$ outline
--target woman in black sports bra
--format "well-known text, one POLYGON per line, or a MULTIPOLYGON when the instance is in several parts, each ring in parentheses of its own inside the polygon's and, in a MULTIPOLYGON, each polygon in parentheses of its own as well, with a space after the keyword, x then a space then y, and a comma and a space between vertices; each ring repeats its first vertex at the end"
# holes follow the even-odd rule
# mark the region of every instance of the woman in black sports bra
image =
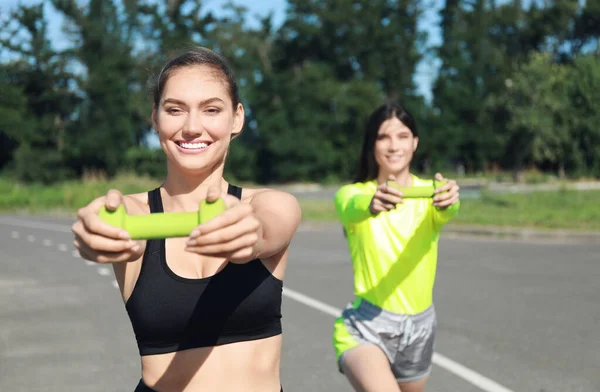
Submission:
POLYGON ((137 343, 142 365, 142 375, 135 392, 208 391, 230 392, 247 391, 280 391, 281 317, 282 284, 291 239, 299 224, 301 213, 296 198, 286 193, 268 189, 242 189, 227 182, 222 178, 224 163, 231 139, 243 131, 244 109, 239 101, 236 83, 225 59, 206 48, 197 48, 171 59, 157 76, 152 120, 168 163, 168 174, 161 186, 146 193, 125 195, 114 189, 78 211, 78 220, 73 226, 76 247, 83 258, 100 263, 112 263, 137 343), (202 199, 214 200, 223 197, 228 208, 225 212, 194 229, 189 237, 142 241, 131 240, 126 232, 108 225, 99 219, 98 212, 104 205, 113 210, 123 203, 129 214, 196 211, 202 199))

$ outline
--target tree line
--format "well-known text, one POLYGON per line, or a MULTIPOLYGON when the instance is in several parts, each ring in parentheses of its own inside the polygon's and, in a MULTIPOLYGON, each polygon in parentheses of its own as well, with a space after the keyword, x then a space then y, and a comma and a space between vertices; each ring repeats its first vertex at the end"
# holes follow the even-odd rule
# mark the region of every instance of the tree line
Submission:
POLYGON ((227 175, 236 180, 262 183, 348 181, 355 173, 366 117, 384 99, 398 99, 416 116, 421 138, 415 161, 415 171, 426 173, 443 168, 471 173, 511 169, 517 180, 524 169, 533 168, 561 176, 600 176, 600 2, 572 0, 445 0, 438 17, 442 40, 439 45, 427 45, 427 35, 419 26, 429 2, 421 0, 288 0, 284 22, 276 26, 272 14, 253 18, 245 7, 231 3, 218 15, 207 11, 203 0, 90 0, 84 5, 75 0, 50 0, 51 5, 63 16, 70 46, 58 49, 50 34, 44 5, 20 6, 1 20, 0 50, 0 171, 21 181, 48 183, 77 178, 93 171, 111 176, 123 170, 160 177, 165 170, 163 153, 149 147, 151 99, 148 89, 153 74, 172 52, 193 44, 206 46, 226 56, 235 70, 247 116, 244 133, 233 141, 226 169, 227 175), (430 101, 420 94, 415 81, 418 63, 425 60, 439 63, 430 101))

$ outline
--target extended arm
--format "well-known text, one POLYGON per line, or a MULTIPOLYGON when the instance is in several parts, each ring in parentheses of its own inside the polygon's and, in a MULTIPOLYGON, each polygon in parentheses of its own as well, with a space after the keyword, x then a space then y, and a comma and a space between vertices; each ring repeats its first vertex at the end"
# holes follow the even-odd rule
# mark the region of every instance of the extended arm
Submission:
POLYGON ((373 195, 360 192, 351 185, 345 185, 336 192, 334 199, 335 206, 338 217, 342 223, 347 224, 357 223, 368 218, 372 215, 370 211, 370 206, 373 195))
POLYGON ((256 257, 263 258, 267 258, 276 254, 287 248, 301 220, 301 209, 295 197, 287 193, 279 191, 270 190, 256 194, 252 199, 250 203, 253 209, 254 214, 260 223, 260 231, 258 245, 256 252, 256 257))

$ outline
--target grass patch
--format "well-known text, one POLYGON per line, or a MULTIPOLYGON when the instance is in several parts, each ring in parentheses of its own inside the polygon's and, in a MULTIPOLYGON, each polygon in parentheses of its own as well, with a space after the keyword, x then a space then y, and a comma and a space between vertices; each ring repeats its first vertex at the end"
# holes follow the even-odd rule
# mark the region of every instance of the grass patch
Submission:
POLYGON ((560 190, 558 191, 543 191, 519 194, 504 194, 498 195, 484 192, 480 199, 462 201, 460 214, 455 218, 454 223, 463 223, 485 225, 531 227, 531 228, 560 229, 600 230, 600 209, 597 204, 600 199, 600 191, 596 190, 581 191, 573 190, 560 190))
POLYGON ((55 211, 67 213, 73 213, 79 208, 86 205, 95 198, 103 195, 110 189, 118 189, 125 194, 142 192, 147 191, 159 185, 159 181, 148 178, 125 174, 117 176, 113 180, 97 179, 92 178, 81 181, 69 181, 51 186, 35 185, 25 185, 17 183, 5 178, 0 178, 0 212, 29 212, 33 213, 55 211))
POLYGON ((299 198, 298 201, 302 210, 302 217, 304 221, 315 222, 326 222, 337 221, 337 217, 333 201, 329 201, 317 199, 303 199, 299 198))
MULTIPOLYGON (((507 194, 497 195, 486 193, 479 199, 461 200, 461 210, 451 223, 458 224, 468 224, 513 227, 526 227, 542 229, 563 229, 600 230, 600 210, 598 206, 600 198, 600 191, 594 190, 585 191, 567 190, 556 191, 536 192, 521 194, 507 194)), ((323 221, 337 220, 333 201, 300 199, 304 220, 323 221)))

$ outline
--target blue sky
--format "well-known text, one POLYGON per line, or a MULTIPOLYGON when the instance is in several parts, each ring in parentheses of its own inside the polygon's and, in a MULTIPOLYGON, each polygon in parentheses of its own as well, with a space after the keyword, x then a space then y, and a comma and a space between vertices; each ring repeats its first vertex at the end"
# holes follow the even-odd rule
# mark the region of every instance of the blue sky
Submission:
MULTIPOLYGON (((273 10, 275 23, 279 24, 284 20, 285 16, 286 0, 273 0, 247 1, 245 2, 237 0, 235 4, 243 4, 247 6, 252 17, 255 14, 263 15, 273 10)), ((429 44, 436 44, 440 42, 440 36, 437 26, 438 11, 444 0, 431 0, 432 7, 427 7, 427 11, 421 24, 421 28, 429 32, 429 44)), ((417 69, 415 78, 419 91, 429 100, 431 96, 431 84, 432 80, 435 76, 437 64, 430 61, 424 61, 417 69)), ((61 27, 62 19, 58 13, 54 11, 51 5, 46 0, 46 12, 50 24, 49 28, 56 48, 61 48, 69 45, 68 41, 61 32, 61 27)), ((0 0, 0 15, 5 16, 8 11, 15 8, 19 4, 31 5, 35 4, 39 4, 41 0, 0 0)), ((206 9, 214 11, 218 13, 226 2, 226 0, 205 0, 206 9)))

